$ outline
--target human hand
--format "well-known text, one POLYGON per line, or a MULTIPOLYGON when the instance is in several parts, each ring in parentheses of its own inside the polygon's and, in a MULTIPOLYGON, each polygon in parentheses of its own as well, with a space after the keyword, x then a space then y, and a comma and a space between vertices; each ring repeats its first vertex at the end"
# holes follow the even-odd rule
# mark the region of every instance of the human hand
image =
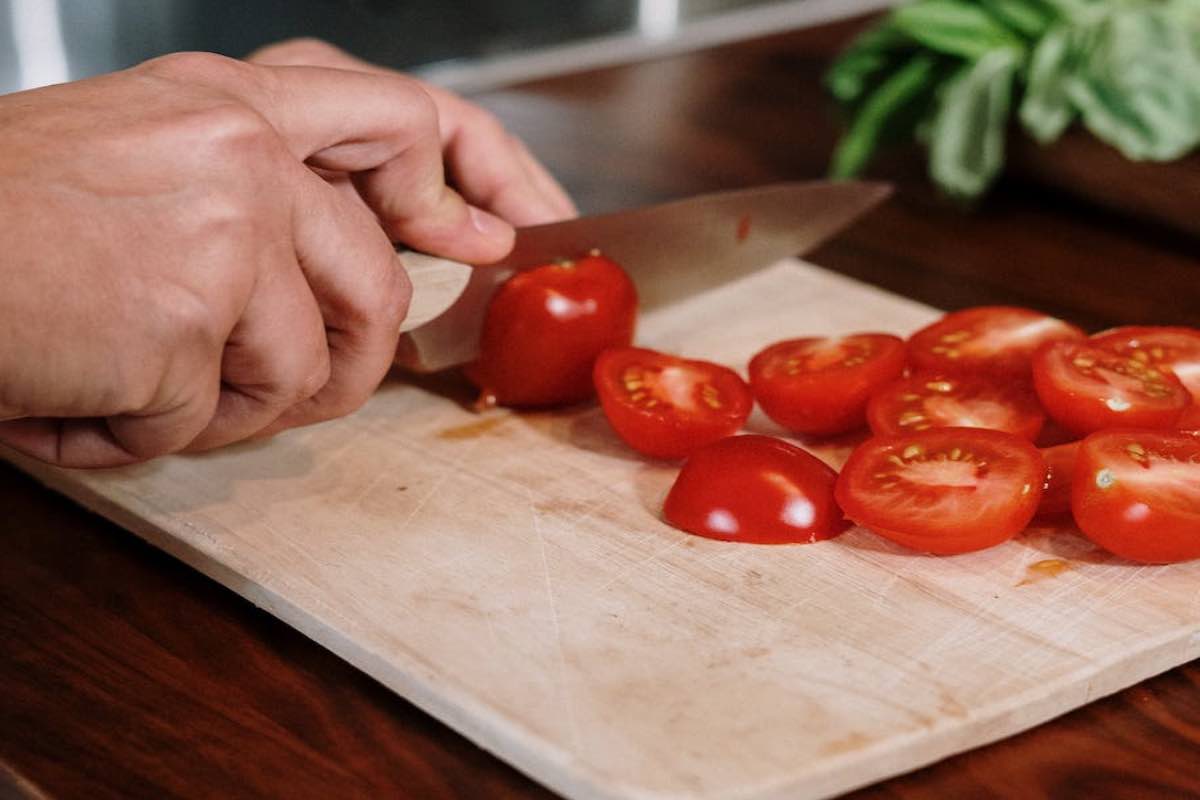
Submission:
MULTIPOLYGON (((388 237, 436 255, 479 264, 500 258, 512 247, 512 227, 446 186, 438 108, 421 86, 398 75, 295 66, 255 65, 206 54, 176 54, 109 76, 0 97, 0 287, 0 421, 0 441, 40 460, 71 467, 113 466, 187 449, 204 449, 348 413, 365 401, 390 366, 410 290, 388 237), (342 176, 354 186, 353 201, 316 175, 313 168, 342 176)), ((486 199, 491 207, 519 213, 498 195, 486 199)))

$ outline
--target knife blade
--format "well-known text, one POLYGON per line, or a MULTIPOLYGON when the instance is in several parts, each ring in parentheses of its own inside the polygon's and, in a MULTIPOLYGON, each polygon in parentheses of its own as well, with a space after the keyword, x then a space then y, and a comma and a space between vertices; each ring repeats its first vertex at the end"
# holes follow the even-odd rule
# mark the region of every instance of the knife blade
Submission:
POLYGON ((477 355, 484 314, 493 292, 516 272, 597 249, 627 270, 637 287, 642 308, 651 308, 717 286, 788 257, 806 254, 885 199, 892 189, 884 183, 819 181, 783 183, 708 194, 651 206, 518 229, 513 251, 498 263, 474 267, 421 254, 401 251, 400 258, 413 285, 413 297, 397 351, 397 364, 416 372, 432 372, 472 361, 477 355))

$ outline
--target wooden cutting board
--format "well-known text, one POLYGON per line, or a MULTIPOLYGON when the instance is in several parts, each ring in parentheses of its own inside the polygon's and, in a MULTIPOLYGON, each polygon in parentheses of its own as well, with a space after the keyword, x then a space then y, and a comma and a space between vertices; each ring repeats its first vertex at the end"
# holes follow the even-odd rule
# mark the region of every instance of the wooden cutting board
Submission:
MULTIPOLYGON (((1013 733, 1200 655, 1200 563, 1146 568, 1111 559, 1071 531, 1040 528, 987 552, 949 558, 912 555, 860 529, 816 545, 748 546, 693 538, 662 523, 658 509, 676 470, 638 458, 616 440, 596 408, 522 415, 501 410, 478 417, 432 386, 417 387, 396 378, 354 417, 202 457, 180 457, 109 472, 61 472, 16 460, 52 486, 118 522, 260 605, 514 765, 568 796, 584 798, 789 798, 830 796, 1013 733)), ((792 335, 878 330, 906 333, 936 316, 933 310, 798 262, 785 262, 750 278, 646 316, 639 339, 648 345, 740 366, 767 341, 792 335)), ((843 441, 814 451, 838 465, 852 443, 843 441)), ((754 416, 749 431, 778 433, 765 418, 754 416)))

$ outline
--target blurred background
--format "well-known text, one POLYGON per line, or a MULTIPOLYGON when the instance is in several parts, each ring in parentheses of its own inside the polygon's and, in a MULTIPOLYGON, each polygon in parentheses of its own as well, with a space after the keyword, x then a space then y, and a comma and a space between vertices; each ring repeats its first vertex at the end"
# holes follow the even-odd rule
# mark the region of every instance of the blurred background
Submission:
POLYGON ((485 88, 513 81, 718 43, 849 16, 889 4, 884 0, 518 0, 117 0, 0 0, 0 94, 122 68, 165 52, 201 49, 239 57, 262 45, 294 36, 318 36, 374 62, 415 72, 461 90, 485 88))

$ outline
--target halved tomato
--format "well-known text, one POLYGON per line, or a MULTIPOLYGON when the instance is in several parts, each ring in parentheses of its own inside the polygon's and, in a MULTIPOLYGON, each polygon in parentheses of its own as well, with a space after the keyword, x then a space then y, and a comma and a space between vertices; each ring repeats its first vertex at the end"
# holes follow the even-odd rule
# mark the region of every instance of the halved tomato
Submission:
POLYGON ((766 414, 777 423, 794 432, 812 435, 834 435, 864 426, 867 401, 878 388, 900 376, 906 364, 906 347, 903 339, 889 334, 863 333, 837 338, 800 338, 775 343, 755 355, 749 365, 750 384, 755 397, 766 414))
POLYGON ((891 435, 940 427, 971 427, 1005 431, 1032 440, 1037 438, 1045 421, 1045 416, 1031 387, 1018 380, 1005 380, 982 374, 943 375, 926 373, 899 380, 883 388, 871 398, 867 410, 868 422, 876 435, 891 435))
POLYGON ((838 475, 822 461, 799 448, 774 437, 747 435, 725 438, 698 449, 687 459, 664 504, 664 517, 673 526, 704 537, 762 544, 808 543, 836 536, 850 526, 835 502, 833 489, 838 475))
POLYGON ((1038 397, 1048 414, 1063 427, 1082 435, 1111 427, 1170 428, 1176 425, 1191 402, 1189 393, 1172 373, 1162 371, 1143 360, 1086 343, 1061 342, 1050 344, 1039 350, 1034 359, 1034 383, 1038 397))
POLYGON ((738 432, 754 406, 750 389, 736 372, 711 362, 685 359, 651 350, 631 347, 606 350, 596 361, 593 378, 605 416, 619 436, 633 448, 648 456, 667 459, 682 458, 702 446, 738 432))
POLYGON ((1095 543, 1126 559, 1147 563, 1164 563, 1200 558, 1200 436, 1179 432, 1111 430, 1090 435, 1080 446, 1072 494, 1072 511, 1079 529, 1095 543))
POLYGON ((1046 465, 1040 453, 1028 440, 998 431, 974 428, 936 428, 921 432, 872 438, 854 451, 843 468, 834 494, 848 518, 893 541, 916 550, 938 554, 956 554, 993 546, 1009 539, 1026 527, 1038 508, 1046 476, 1046 465))
POLYGON ((1152 326, 1131 326, 1117 328, 1097 334, 1090 339, 1092 344, 1142 361, 1174 374, 1191 394, 1193 403, 1178 424, 1182 429, 1200 429, 1200 330, 1184 327, 1152 326))
POLYGON ((949 313, 936 322, 916 332, 909 339, 909 361, 915 369, 933 372, 986 372, 1011 377, 1028 378, 1031 358, 1036 350, 1046 342, 1080 340, 1086 337, 1082 330, 1062 320, 1026 308, 1003 306, 982 306, 949 313))
POLYGON ((1042 448, 1041 452, 1047 467, 1047 476, 1041 501, 1037 511, 1037 515, 1054 515, 1065 514, 1070 511, 1074 469, 1080 444, 1076 441, 1055 446, 1042 448))

